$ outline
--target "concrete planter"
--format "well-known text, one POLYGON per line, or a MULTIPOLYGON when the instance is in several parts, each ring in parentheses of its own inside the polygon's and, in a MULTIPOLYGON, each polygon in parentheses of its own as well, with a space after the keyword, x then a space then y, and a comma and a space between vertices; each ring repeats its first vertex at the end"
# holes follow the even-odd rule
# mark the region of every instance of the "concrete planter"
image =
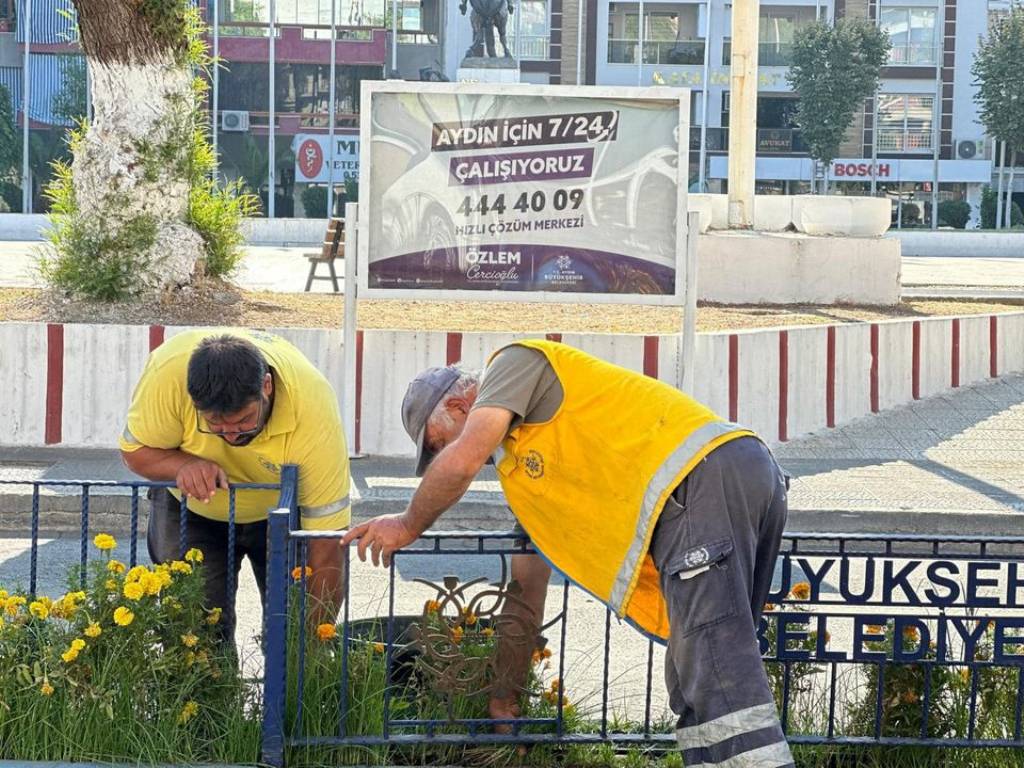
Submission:
POLYGON ((879 237, 888 230, 891 220, 891 202, 884 198, 833 196, 794 196, 792 218, 796 230, 803 233, 822 236, 879 237))

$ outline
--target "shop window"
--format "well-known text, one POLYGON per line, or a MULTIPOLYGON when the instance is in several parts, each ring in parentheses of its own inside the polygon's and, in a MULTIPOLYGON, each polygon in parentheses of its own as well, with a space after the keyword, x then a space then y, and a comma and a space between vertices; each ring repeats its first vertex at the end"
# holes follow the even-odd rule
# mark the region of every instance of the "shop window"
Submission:
POLYGON ((543 60, 549 58, 550 22, 548 0, 520 0, 516 9, 518 19, 514 14, 510 19, 510 27, 508 36, 510 48, 518 59, 543 60))

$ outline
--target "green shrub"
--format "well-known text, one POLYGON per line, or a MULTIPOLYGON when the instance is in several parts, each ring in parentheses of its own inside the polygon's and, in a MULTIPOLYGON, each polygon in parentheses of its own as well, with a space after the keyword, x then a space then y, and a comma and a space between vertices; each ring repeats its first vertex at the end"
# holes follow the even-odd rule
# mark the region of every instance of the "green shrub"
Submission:
POLYGON ((310 185, 306 185, 300 195, 306 218, 327 218, 327 212, 326 189, 322 186, 310 185))
MULTIPOLYGON (((996 217, 997 193, 989 186, 985 186, 982 191, 982 198, 980 208, 981 229, 994 229, 996 225, 996 217)), ((1011 206, 1010 227, 1024 226, 1024 213, 1015 201, 1011 206)))
POLYGON ((938 209, 940 225, 946 225, 958 229, 965 229, 971 215, 971 205, 965 201, 946 200, 939 203, 938 209))

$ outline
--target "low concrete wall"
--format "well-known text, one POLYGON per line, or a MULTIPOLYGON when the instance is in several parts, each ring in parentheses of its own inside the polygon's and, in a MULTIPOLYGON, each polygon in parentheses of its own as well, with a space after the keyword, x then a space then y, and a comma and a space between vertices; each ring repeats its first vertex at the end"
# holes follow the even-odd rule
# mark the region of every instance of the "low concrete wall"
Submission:
MULTIPOLYGON (((878 237, 888 230, 891 218, 891 204, 887 199, 861 196, 756 195, 754 205, 754 230, 764 232, 781 232, 794 231, 812 235, 827 235, 849 237, 878 237)), ((693 193, 687 196, 689 210, 699 212, 701 216, 701 232, 728 229, 728 197, 722 194, 693 193)))
MULTIPOLYGON (((698 372, 693 395, 723 416, 750 426, 771 443, 837 426, 865 415, 999 375, 1024 371, 1024 317, 1022 313, 698 334, 694 362, 698 372)), ((155 326, 0 324, 0 377, 17 383, 11 396, 0 401, 1 444, 23 446, 113 447, 116 443, 130 398, 148 352, 167 337, 186 329, 155 326), (117 367, 101 363, 114 358, 122 362, 117 367)), ((515 339, 542 336, 533 334, 384 331, 358 331, 361 365, 356 369, 358 401, 346 404, 357 413, 354 450, 377 455, 412 455, 411 445, 400 423, 400 405, 408 381, 424 367, 460 361, 479 369, 494 349, 515 339)), ((678 336, 661 335, 545 334, 636 371, 675 384, 678 374, 678 336)), ((343 336, 339 330, 284 329, 276 331, 303 350, 340 392, 343 336)))
POLYGON ((890 305, 899 303, 901 266, 899 241, 879 238, 831 237, 813 237, 796 233, 728 232, 709 231, 699 237, 697 282, 699 298, 707 301, 750 304, 761 303, 783 304, 798 303, 832 304, 837 302, 876 305, 890 305))
POLYGON ((922 231, 907 230, 891 230, 885 237, 901 242, 902 254, 909 257, 968 257, 1013 258, 1024 257, 1024 230, 1016 230, 1008 232, 956 230, 922 231))
MULTIPOLYGON (((276 219, 252 218, 244 221, 242 227, 247 243, 251 245, 302 246, 322 243, 325 234, 327 223, 325 219, 276 219)), ((47 216, 38 214, 0 214, 0 241, 30 241, 42 239, 41 231, 48 225, 47 216)))

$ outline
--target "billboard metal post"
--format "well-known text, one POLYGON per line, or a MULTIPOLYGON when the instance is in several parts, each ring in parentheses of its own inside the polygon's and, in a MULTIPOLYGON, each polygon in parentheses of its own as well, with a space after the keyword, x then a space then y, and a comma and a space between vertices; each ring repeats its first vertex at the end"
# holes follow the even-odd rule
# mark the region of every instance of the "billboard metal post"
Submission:
POLYGON ((355 405, 356 393, 357 357, 356 353, 357 335, 357 313, 358 291, 357 266, 358 240, 358 203, 348 202, 345 206, 345 250, 343 350, 342 395, 344 428, 350 458, 355 458, 359 456, 356 450, 356 409, 355 405))
POLYGON ((687 228, 685 244, 685 286, 681 328, 678 343, 678 388, 684 392, 692 395, 694 384, 694 368, 692 362, 695 357, 697 294, 698 244, 700 229, 700 216, 697 211, 687 213, 687 228))

